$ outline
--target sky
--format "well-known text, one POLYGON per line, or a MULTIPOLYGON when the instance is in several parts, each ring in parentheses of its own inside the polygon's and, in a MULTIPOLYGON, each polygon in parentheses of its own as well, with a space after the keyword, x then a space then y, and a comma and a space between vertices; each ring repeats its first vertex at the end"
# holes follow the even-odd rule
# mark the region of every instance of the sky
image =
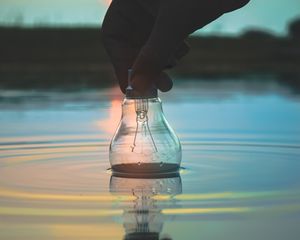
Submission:
MULTIPOLYGON (((0 26, 30 26, 63 26, 61 25, 76 26, 80 25, 89 26, 100 26, 104 16, 110 0, 20 0, 0 0, 0 26)), ((289 22, 298 17, 300 18, 300 0, 252 0, 247 6, 233 13, 226 14, 213 23, 198 32, 204 34, 235 35, 252 28, 257 28, 269 31, 277 35, 282 35, 286 34, 289 22)))

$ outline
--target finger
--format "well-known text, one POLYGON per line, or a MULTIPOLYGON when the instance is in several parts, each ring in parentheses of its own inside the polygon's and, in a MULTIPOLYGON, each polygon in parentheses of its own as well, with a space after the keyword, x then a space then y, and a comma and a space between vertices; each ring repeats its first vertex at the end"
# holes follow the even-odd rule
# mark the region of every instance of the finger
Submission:
POLYGON ((166 92, 171 90, 173 86, 173 82, 171 78, 164 72, 162 72, 155 81, 155 84, 158 89, 163 92, 166 92))
POLYGON ((122 91, 124 94, 128 83, 127 75, 128 69, 132 67, 133 63, 141 48, 148 38, 154 23, 154 19, 150 11, 148 11, 135 0, 114 0, 111 4, 104 19, 102 27, 102 37, 104 46, 114 67, 117 78, 122 91))
POLYGON ((223 12, 230 12, 238 9, 241 8, 250 2, 250 0, 227 0, 225 1, 221 1, 221 5, 223 12))
POLYGON ((182 43, 187 36, 195 30, 204 26, 218 17, 222 15, 219 4, 219 0, 203 1, 205 0, 189 0, 185 1, 179 0, 163 0, 161 3, 155 25, 147 42, 143 47, 133 65, 132 78, 132 83, 133 87, 142 92, 146 91, 158 77, 170 60, 175 58, 178 51, 182 43))
MULTIPOLYGON (((149 36, 154 23, 154 18, 157 14, 158 8, 158 0, 149 1, 139 0, 136 1, 132 0, 114 0, 107 12, 102 25, 103 42, 109 56, 113 64, 118 81, 122 92, 125 93, 128 84, 127 73, 129 68, 132 68, 133 63, 141 48, 145 43, 149 36)), ((170 68, 176 65, 177 61, 188 52, 188 47, 184 41, 178 50, 174 55, 174 58, 171 57, 164 68, 170 68)), ((172 80, 163 73, 156 80, 157 88, 163 91, 171 90, 173 84, 172 80)))

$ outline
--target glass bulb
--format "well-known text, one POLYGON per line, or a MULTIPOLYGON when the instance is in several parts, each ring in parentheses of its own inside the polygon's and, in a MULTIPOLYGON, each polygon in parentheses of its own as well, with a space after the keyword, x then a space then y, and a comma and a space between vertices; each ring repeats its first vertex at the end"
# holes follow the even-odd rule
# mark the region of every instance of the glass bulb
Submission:
POLYGON ((147 174, 155 174, 178 171, 181 160, 181 146, 178 138, 167 121, 163 113, 161 100, 157 97, 143 98, 131 98, 125 97, 125 98, 122 104, 122 116, 118 127, 110 145, 109 157, 113 172, 144 175, 147 174))

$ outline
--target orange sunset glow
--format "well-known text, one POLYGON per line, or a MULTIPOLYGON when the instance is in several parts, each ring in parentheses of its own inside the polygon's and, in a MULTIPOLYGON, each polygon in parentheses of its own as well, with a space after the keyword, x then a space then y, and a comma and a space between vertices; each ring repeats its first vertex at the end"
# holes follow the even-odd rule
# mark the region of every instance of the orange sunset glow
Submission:
POLYGON ((101 2, 99 3, 103 3, 108 6, 109 6, 112 0, 98 0, 101 2))
POLYGON ((110 91, 112 98, 110 101, 110 107, 106 110, 108 110, 107 117, 97 122, 97 126, 103 131, 108 134, 112 135, 115 131, 117 127, 121 117, 121 110, 122 98, 120 95, 120 91, 118 87, 115 87, 110 90, 110 91))

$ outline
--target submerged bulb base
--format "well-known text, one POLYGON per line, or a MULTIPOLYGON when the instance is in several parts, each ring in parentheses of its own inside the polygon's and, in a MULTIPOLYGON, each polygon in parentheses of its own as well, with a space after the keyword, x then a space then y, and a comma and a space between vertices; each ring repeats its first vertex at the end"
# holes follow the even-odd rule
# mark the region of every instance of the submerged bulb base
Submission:
POLYGON ((115 176, 119 176, 128 177, 132 176, 139 177, 154 177, 152 176, 161 177, 171 177, 178 174, 180 167, 180 165, 176 163, 132 163, 124 164, 126 163, 122 163, 120 164, 112 165, 112 169, 114 177, 115 176))

